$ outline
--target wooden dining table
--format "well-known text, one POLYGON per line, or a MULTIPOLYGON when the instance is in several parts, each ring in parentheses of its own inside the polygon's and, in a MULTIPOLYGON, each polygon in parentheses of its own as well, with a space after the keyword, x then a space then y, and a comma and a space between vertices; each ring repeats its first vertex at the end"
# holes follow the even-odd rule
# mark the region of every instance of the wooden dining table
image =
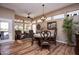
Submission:
MULTIPOLYGON (((35 38, 37 42, 38 40, 38 45, 40 45, 41 36, 40 33, 36 33, 35 35, 34 33, 34 40, 35 38)), ((49 38, 54 38, 54 33, 51 33, 51 37, 49 38)))
MULTIPOLYGON (((40 33, 36 33, 35 35, 34 33, 34 38, 41 38, 41 37, 40 33)), ((51 37, 54 37, 54 33, 51 33, 51 37)))

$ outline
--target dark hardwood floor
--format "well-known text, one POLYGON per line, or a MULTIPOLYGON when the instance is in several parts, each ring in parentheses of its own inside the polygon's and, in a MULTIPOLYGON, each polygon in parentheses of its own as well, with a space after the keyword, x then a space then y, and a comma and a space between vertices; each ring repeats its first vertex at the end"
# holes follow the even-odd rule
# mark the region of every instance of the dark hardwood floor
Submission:
POLYGON ((23 40, 22 39, 23 43, 16 43, 18 42, 11 43, 7 43, 1 44, 1 49, 0 50, 2 55, 7 55, 5 54, 12 55, 74 55, 75 54, 74 51, 74 47, 71 47, 65 44, 57 42, 57 45, 51 44, 51 47, 49 52, 47 49, 43 49, 42 52, 39 46, 38 46, 36 42, 32 45, 34 46, 31 46, 31 40, 23 40))

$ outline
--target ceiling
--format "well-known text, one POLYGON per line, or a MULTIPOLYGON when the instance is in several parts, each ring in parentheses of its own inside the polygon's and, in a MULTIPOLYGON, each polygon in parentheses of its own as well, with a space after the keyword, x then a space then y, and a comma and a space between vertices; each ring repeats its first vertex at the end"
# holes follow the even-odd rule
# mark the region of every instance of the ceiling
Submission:
MULTIPOLYGON (((14 10, 17 15, 23 16, 27 16, 27 13, 31 12, 30 16, 33 17, 39 16, 42 15, 42 11, 43 13, 42 9, 43 11, 42 3, 2 3, 1 5, 0 3, 1 6, 14 10)), ((45 13, 47 13, 51 11, 54 11, 61 8, 65 7, 69 5, 71 5, 71 3, 44 3, 45 5, 45 13)))

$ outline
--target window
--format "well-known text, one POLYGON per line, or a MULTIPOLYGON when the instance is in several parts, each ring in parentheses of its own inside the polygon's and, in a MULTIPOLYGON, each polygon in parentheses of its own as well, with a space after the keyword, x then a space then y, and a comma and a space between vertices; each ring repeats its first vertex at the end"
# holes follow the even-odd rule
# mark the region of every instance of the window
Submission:
POLYGON ((24 31, 25 31, 29 33, 29 30, 31 30, 31 24, 29 23, 27 25, 26 23, 24 27, 24 31))
POLYGON ((9 29, 9 22, 0 22, 0 29, 2 36, 1 40, 4 40, 9 39, 9 31, 8 33, 9 29))
MULTIPOLYGON (((23 32, 24 31, 28 33, 29 33, 29 30, 33 29, 34 33, 36 33, 36 21, 34 21, 31 23, 32 22, 25 20, 23 23, 23 20, 15 20, 15 30, 21 30, 23 32), (32 28, 31 29, 31 27, 32 27, 32 28)), ((42 21, 37 21, 40 22, 42 21)))
POLYGON ((23 22, 23 20, 16 19, 15 22, 23 22))
POLYGON ((24 23, 30 23, 30 21, 25 20, 24 23))
POLYGON ((9 23, 7 22, 0 22, 0 30, 3 31, 8 31, 9 25, 9 23))
POLYGON ((47 17, 46 21, 50 21, 52 18, 53 17, 47 17))
POLYGON ((41 20, 37 20, 38 23, 43 21, 41 20))
POLYGON ((77 11, 68 12, 67 14, 69 14, 69 16, 74 16, 74 14, 79 15, 79 10, 75 10, 77 11))
POLYGON ((64 14, 60 14, 60 15, 53 16, 53 19, 63 19, 64 18, 64 14))
POLYGON ((31 22, 34 23, 36 23, 36 21, 31 22))
POLYGON ((15 22, 15 30, 21 30, 23 32, 24 31, 28 32, 31 28, 31 27, 30 23, 32 22, 25 20, 23 23, 23 20, 16 19, 15 22))
POLYGON ((15 30, 18 30, 18 24, 15 23, 15 30))
POLYGON ((19 30, 23 31, 23 24, 21 23, 15 23, 15 30, 19 30))
POLYGON ((32 29, 35 34, 36 32, 36 24, 32 24, 32 29))
POLYGON ((23 24, 19 24, 18 26, 19 30, 23 31, 23 24))

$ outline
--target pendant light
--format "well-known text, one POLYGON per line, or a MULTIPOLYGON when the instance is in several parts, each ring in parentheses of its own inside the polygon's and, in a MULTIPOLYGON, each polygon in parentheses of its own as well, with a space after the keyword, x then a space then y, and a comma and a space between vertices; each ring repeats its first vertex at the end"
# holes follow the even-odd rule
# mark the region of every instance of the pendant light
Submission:
POLYGON ((41 18, 42 21, 44 22, 46 20, 46 16, 44 14, 44 7, 45 5, 44 4, 42 5, 43 9, 43 14, 41 18))

